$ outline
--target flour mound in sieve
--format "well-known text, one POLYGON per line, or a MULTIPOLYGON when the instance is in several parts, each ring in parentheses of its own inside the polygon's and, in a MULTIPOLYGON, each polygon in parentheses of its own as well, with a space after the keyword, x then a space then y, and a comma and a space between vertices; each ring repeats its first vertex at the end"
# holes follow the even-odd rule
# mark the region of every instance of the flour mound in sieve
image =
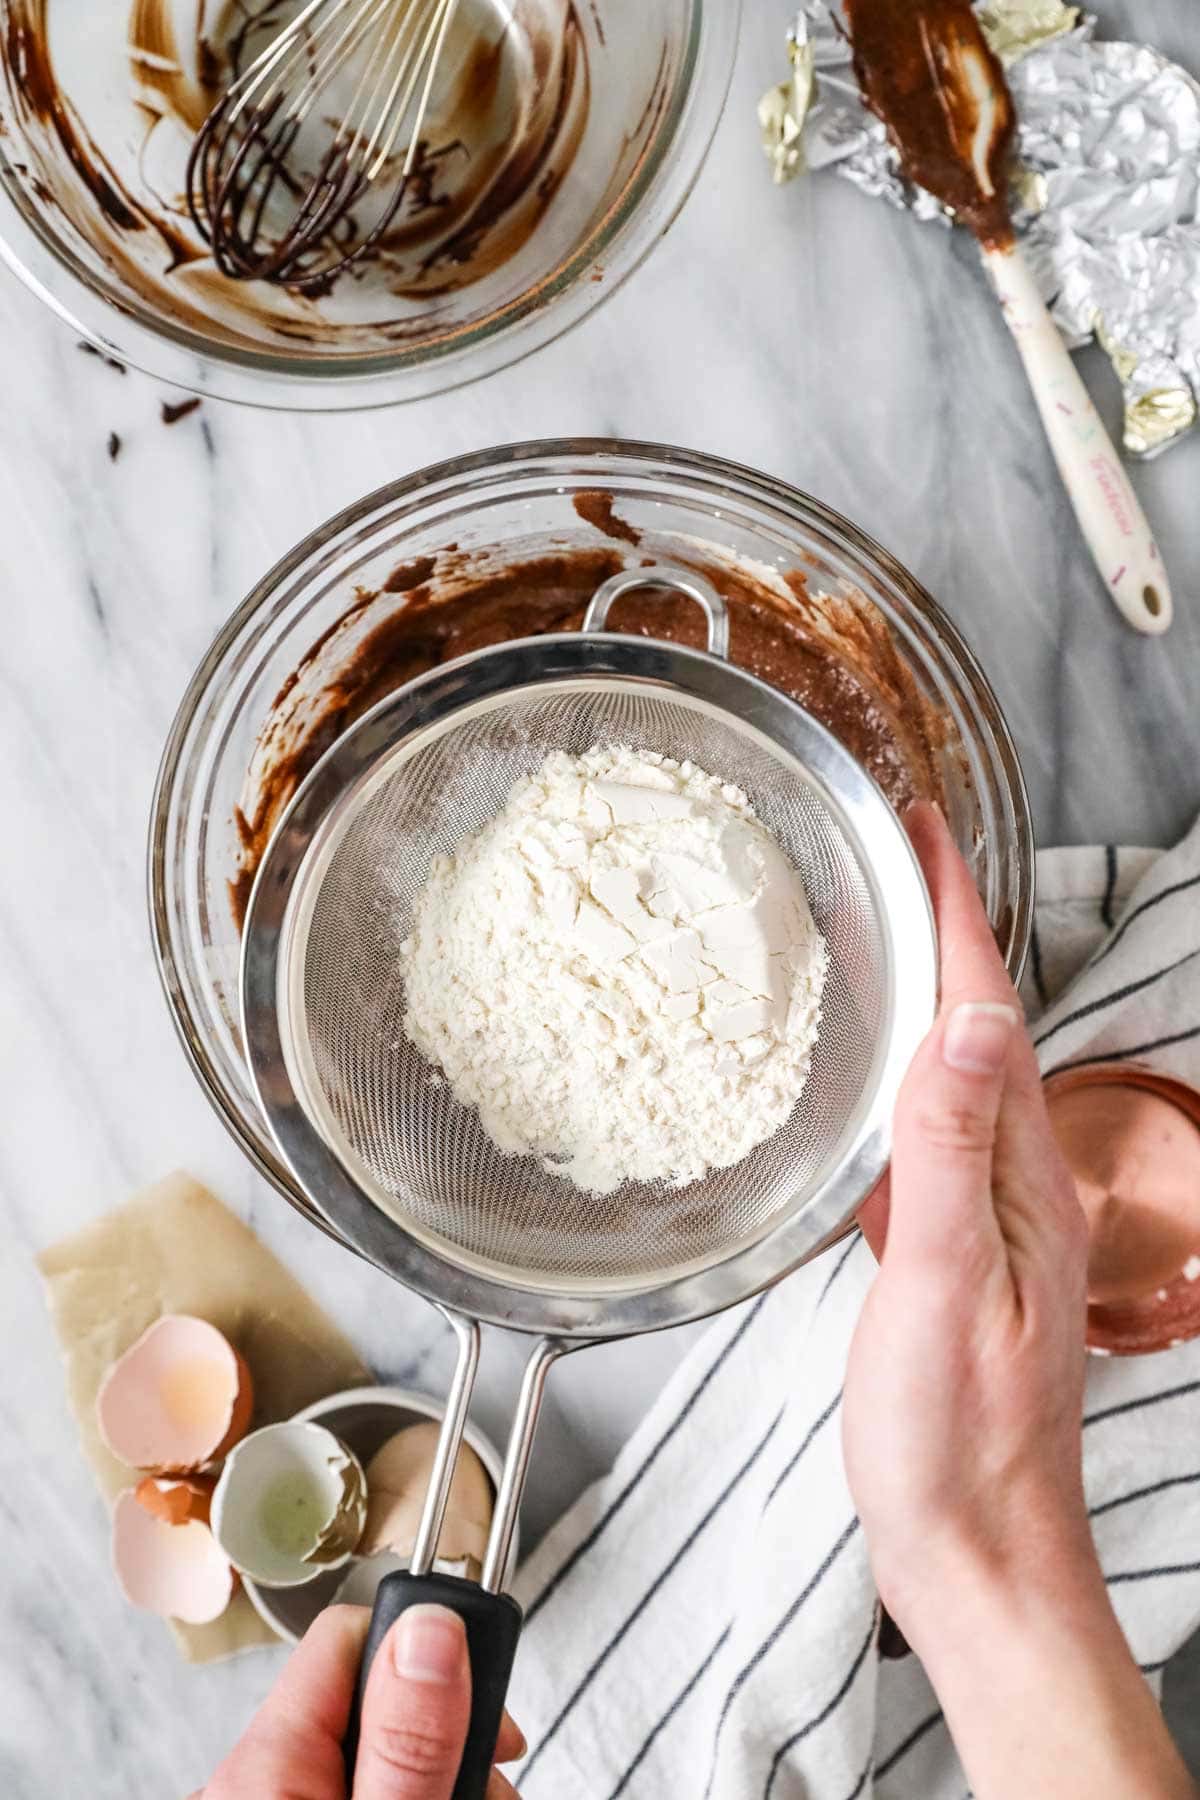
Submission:
POLYGON ((514 786, 500 815, 430 865, 401 954, 406 987, 405 1032, 423 1055, 442 1070, 458 1100, 475 1107, 485 1129, 501 1151, 539 1155, 546 1168, 595 1193, 610 1193, 626 1180, 683 1185, 742 1159, 786 1122, 802 1092, 817 1038, 827 955, 799 876, 740 790, 691 764, 623 747, 594 749, 580 758, 557 752, 514 786))

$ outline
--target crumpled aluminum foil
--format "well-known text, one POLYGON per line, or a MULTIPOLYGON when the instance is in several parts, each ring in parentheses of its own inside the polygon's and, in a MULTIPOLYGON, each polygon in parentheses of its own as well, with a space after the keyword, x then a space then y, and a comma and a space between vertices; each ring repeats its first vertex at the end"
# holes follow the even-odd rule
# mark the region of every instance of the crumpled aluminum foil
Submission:
MULTIPOLYGON (((1148 46, 1095 40, 1094 19, 1060 0, 992 0, 977 7, 986 33, 1005 63, 1018 117, 1013 222, 1052 314, 1072 348, 1096 337, 1112 361, 1125 397, 1124 446, 1131 455, 1149 459, 1195 425, 1200 394, 1200 83, 1148 46)), ((788 39, 792 78, 762 98, 759 115, 763 142, 776 180, 828 168, 919 218, 949 222, 947 213, 933 197, 903 180, 884 127, 862 103, 836 0, 805 0, 788 39)))

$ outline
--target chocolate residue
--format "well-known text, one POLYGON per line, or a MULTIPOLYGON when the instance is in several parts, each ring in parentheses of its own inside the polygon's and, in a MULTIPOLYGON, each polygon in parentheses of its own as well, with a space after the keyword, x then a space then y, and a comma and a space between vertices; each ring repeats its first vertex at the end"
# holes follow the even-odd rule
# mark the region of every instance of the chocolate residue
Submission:
POLYGON ((27 6, 13 4, 9 12, 5 45, 5 60, 29 109, 52 129, 70 164, 104 216, 121 231, 141 230, 145 223, 126 196, 110 166, 86 137, 71 107, 59 91, 50 58, 46 34, 45 0, 27 0, 27 6))
POLYGON ((93 142, 69 99, 60 91, 49 52, 46 14, 47 0, 10 0, 4 46, 4 61, 22 111, 49 128, 89 198, 99 210, 101 220, 119 236, 153 231, 164 244, 169 254, 168 270, 200 257, 204 250, 171 221, 130 193, 101 149, 93 142))
MULTIPOLYGON (((515 256, 536 230, 581 142, 590 106, 590 75, 586 46, 573 0, 566 9, 560 33, 535 34, 529 39, 531 80, 519 130, 497 130, 505 111, 502 83, 505 32, 491 44, 480 44, 467 60, 457 88, 449 94, 441 109, 441 135, 464 143, 465 163, 453 194, 443 196, 444 213, 435 242, 420 255, 415 272, 407 273, 402 265, 409 246, 394 226, 385 236, 380 252, 402 259, 390 284, 394 293, 415 295, 454 272, 454 286, 478 280, 515 256)), ((426 131, 432 142, 438 142, 439 121, 427 118, 426 131)))
POLYGON ((100 360, 123 376, 126 372, 126 365, 103 352, 96 346, 86 341, 78 341, 77 348, 81 351, 100 360))
MULTIPOLYGON (((235 72, 257 55, 296 8, 291 0, 126 1, 127 94, 106 70, 103 90, 90 88, 53 6, 66 0, 6 0, 0 53, 7 92, 3 92, 9 170, 82 254, 90 278, 117 303, 233 349, 294 359, 298 344, 327 360, 356 358, 485 332, 517 309, 523 315, 550 297, 623 207, 661 136, 659 126, 680 74, 664 35, 656 66, 630 71, 610 169, 591 167, 570 231, 511 289, 491 283, 476 303, 458 296, 525 251, 572 169, 590 119, 593 59, 604 55, 602 35, 585 0, 530 0, 499 17, 488 7, 458 6, 443 54, 445 73, 426 116, 420 160, 397 216, 363 262, 350 265, 331 295, 229 279, 218 272, 187 211, 183 193, 187 142, 235 72), (51 42, 73 88, 69 93, 55 71, 51 42)), ((115 72, 120 24, 104 47, 115 72)))
POLYGON ((197 410, 201 404, 201 397, 193 396, 180 402, 170 403, 163 400, 160 404, 161 421, 166 425, 172 425, 197 410))
POLYGON ((846 0, 856 72, 864 100, 883 121, 900 156, 903 175, 938 198, 990 248, 1004 248, 1014 240, 1007 202, 1005 164, 1015 126, 1015 115, 1003 68, 987 42, 969 0, 846 0))
MULTIPOLYGON (((530 9, 505 22, 497 36, 474 44, 454 81, 436 95, 425 121, 425 139, 399 215, 366 260, 379 266, 374 281, 396 295, 441 295, 480 279, 516 253, 532 234, 576 152, 587 118, 589 101, 588 50, 572 5, 557 30, 530 9)), ((268 44, 285 17, 280 6, 224 8, 210 37, 203 29, 204 9, 198 0, 191 74, 181 54, 168 0, 132 0, 127 26, 133 103, 148 120, 141 158, 144 165, 151 135, 166 118, 190 136, 202 125, 224 86, 268 44)), ((22 109, 49 126, 107 225, 119 235, 155 230, 168 248, 168 271, 208 256, 179 195, 133 195, 87 132, 57 81, 48 48, 46 0, 11 0, 5 54, 22 109)), ((326 322, 314 313, 307 325, 312 342, 323 336, 326 322)), ((393 158, 398 172, 407 146, 400 145, 393 158)), ((356 280, 367 271, 355 264, 356 280)))
MULTIPOLYGON (((794 607, 776 594, 718 565, 697 561, 690 563, 719 590, 730 612, 730 659, 789 694, 833 733, 869 772, 899 812, 918 797, 941 798, 941 784, 935 753, 943 737, 899 656, 883 616, 865 602, 855 605, 828 596, 808 597, 794 607)), ((705 645, 705 623, 697 608, 682 597, 660 594, 650 600, 633 595, 614 604, 607 621, 611 630, 667 638, 699 649, 705 645)))
POLYGON ((434 573, 437 559, 433 557, 421 557, 407 564, 398 565, 390 574, 383 584, 382 591, 389 593, 405 593, 426 583, 434 573))
MULTIPOLYGON (((157 96, 159 111, 174 117, 190 132, 198 131, 217 100, 231 61, 215 50, 203 34, 204 4, 197 4, 194 35, 195 78, 188 78, 178 44, 168 0, 132 0, 127 30, 130 57, 141 93, 140 104, 147 105, 152 95, 157 96)), ((246 14, 241 30, 248 30, 253 15, 246 14)))
MULTIPOLYGON (((283 686, 259 740, 251 801, 235 815, 241 851, 238 871, 229 884, 232 911, 240 929, 256 871, 275 825, 296 788, 326 749, 376 702, 419 674, 469 652, 520 637, 580 629, 588 601, 599 584, 628 565, 618 550, 597 548, 534 557, 496 569, 446 552, 401 566, 379 592, 360 592, 347 612, 322 634, 283 686), (398 575, 407 583, 399 601, 360 637, 357 632, 398 575), (310 679, 319 661, 329 672, 316 689, 310 679), (332 651, 342 637, 348 650, 340 660, 332 651)), ((930 708, 897 654, 886 620, 870 603, 812 596, 801 572, 789 575, 792 600, 723 564, 695 561, 692 565, 717 587, 729 608, 732 660, 793 696, 834 733, 869 771, 899 810, 919 796, 944 799, 938 759, 946 725, 930 708)), ((706 627, 699 609, 682 597, 651 590, 614 603, 608 622, 612 630, 703 647, 706 627)))
POLYGON ((593 490, 580 492, 573 497, 572 506, 579 517, 607 536, 634 545, 640 544, 641 535, 636 528, 614 514, 614 496, 608 491, 593 490))

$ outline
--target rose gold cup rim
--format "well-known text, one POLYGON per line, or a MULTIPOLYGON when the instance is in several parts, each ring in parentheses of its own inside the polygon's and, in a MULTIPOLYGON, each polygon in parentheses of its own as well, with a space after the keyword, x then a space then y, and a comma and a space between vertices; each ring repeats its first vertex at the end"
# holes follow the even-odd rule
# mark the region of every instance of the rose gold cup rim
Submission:
MULTIPOLYGON (((1128 1356, 1152 1354, 1200 1337, 1200 1279, 1188 1279, 1182 1268, 1174 1278, 1150 1295, 1112 1302, 1088 1302, 1086 1341, 1088 1350, 1094 1354, 1128 1356)), ((1096 1061, 1080 1063, 1046 1075, 1043 1085, 1047 1098, 1091 1087, 1113 1086, 1140 1089, 1172 1102, 1200 1130, 1200 1091, 1182 1080, 1135 1061, 1096 1061)))

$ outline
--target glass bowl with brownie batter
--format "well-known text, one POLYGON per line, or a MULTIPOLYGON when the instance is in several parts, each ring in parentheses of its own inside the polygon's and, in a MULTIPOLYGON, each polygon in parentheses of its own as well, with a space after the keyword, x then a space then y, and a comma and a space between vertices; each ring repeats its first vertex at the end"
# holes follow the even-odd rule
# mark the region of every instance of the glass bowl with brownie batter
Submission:
MULTIPOLYGON (((622 570, 660 562, 696 569, 714 583, 729 608, 731 659, 792 695, 849 747, 899 810, 919 796, 938 802, 972 867, 1008 967, 1018 977, 1027 951, 1033 894, 1032 835, 1027 797, 1012 739, 986 677, 940 607, 886 551, 821 503, 778 481, 692 451, 604 440, 519 444, 442 463, 379 490, 319 528, 264 577, 218 634, 183 699, 164 753, 153 809, 149 872, 152 929, 166 993, 185 1049, 214 1106, 260 1169, 302 1210, 313 1216, 279 1159, 254 1101, 239 1042, 237 985, 241 921, 257 867, 274 826, 301 779, 339 735, 385 694, 436 665, 504 640, 579 628, 587 602, 600 583, 622 570)), ((606 629, 701 645, 704 620, 685 599, 637 589, 613 606, 606 629)))
POLYGON ((738 39, 738 0, 457 0, 425 119, 420 167, 382 241, 329 284, 308 291, 222 276, 187 211, 185 171, 191 141, 220 94, 298 8, 300 0, 0 0, 0 257, 93 347, 178 385, 230 399, 291 408, 362 407, 429 395, 490 372, 538 347, 583 317, 632 271, 670 223, 698 174, 723 108, 738 39))

